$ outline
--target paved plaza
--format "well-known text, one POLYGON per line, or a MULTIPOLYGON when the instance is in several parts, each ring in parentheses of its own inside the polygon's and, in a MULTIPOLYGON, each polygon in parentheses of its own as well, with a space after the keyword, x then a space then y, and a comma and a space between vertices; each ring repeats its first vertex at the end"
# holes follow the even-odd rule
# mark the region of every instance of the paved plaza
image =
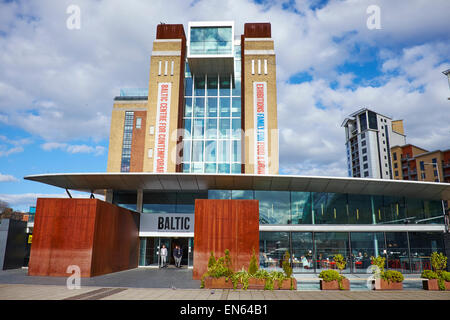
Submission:
POLYGON ((297 274, 298 290, 294 291, 234 290, 200 289, 200 281, 192 279, 192 269, 168 269, 139 268, 90 278, 81 278, 80 289, 69 289, 66 285, 67 277, 31 277, 27 275, 27 269, 0 271, 0 300, 450 300, 450 292, 426 291, 422 289, 420 275, 405 275, 404 290, 400 291, 373 291, 368 289, 366 280, 369 275, 365 274, 355 274, 347 275, 352 284, 350 291, 319 291, 319 278, 314 274, 297 274))

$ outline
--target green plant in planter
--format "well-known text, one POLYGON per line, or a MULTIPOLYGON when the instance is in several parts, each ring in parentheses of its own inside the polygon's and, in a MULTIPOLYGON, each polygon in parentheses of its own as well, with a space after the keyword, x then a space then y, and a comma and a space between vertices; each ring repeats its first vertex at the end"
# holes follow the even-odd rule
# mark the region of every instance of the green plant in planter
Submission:
POLYGON ((258 264, 254 248, 253 250, 253 253, 250 262, 248 272, 250 275, 254 276, 258 270, 258 264))
POLYGON ((344 257, 340 254, 336 254, 334 257, 334 260, 338 269, 339 269, 339 273, 342 273, 342 270, 345 269, 346 265, 346 261, 344 257))
POLYGON ((450 282, 450 272, 444 271, 441 274, 441 278, 445 281, 450 282))
POLYGON ((267 279, 270 275, 268 271, 264 269, 259 269, 253 276, 254 278, 261 279, 267 279))
POLYGON ((421 278, 430 279, 437 279, 439 278, 436 272, 435 272, 431 270, 424 270, 421 275, 421 278))
POLYGON ((233 287, 235 290, 237 288, 237 284, 240 282, 242 284, 242 288, 245 290, 247 290, 249 285, 249 279, 251 276, 246 270, 242 269, 242 270, 233 274, 231 278, 232 279, 233 287))
POLYGON ((337 280, 339 285, 339 289, 341 290, 345 289, 343 287, 342 280, 346 278, 345 277, 339 274, 339 272, 335 270, 324 270, 319 274, 319 278, 326 282, 329 282, 337 280))
POLYGON ((286 251, 283 258, 283 262, 282 264, 283 270, 286 276, 285 279, 290 279, 290 285, 291 283, 290 289, 293 290, 294 288, 294 282, 295 278, 292 277, 293 271, 293 270, 290 264, 290 256, 288 251, 286 251))
POLYGON ((281 286, 280 282, 286 279, 288 279, 287 278, 284 272, 278 271, 270 271, 266 280, 264 289, 267 290, 273 290, 275 281, 278 281, 279 288, 281 288, 281 286))
MULTIPOLYGON (((371 263, 377 267, 378 267, 380 274, 383 274, 384 272, 385 260, 387 259, 384 257, 380 257, 382 256, 375 257, 371 256, 371 263)), ((374 273, 376 273, 376 270, 373 270, 374 273)))
POLYGON ((404 279, 404 277, 401 272, 392 270, 388 270, 384 272, 383 272, 381 276, 381 278, 388 282, 388 283, 393 282, 402 282, 404 279))
POLYGON ((431 255, 431 263, 432 267, 438 276, 438 281, 439 289, 441 290, 445 290, 445 281, 442 276, 443 273, 446 268, 447 264, 447 257, 442 253, 433 252, 431 255))
POLYGON ((231 259, 228 248, 225 252, 225 257, 221 257, 216 260, 212 252, 211 253, 208 263, 208 267, 206 272, 202 275, 200 288, 204 288, 205 283, 204 282, 206 277, 211 277, 216 278, 225 277, 227 282, 234 273, 231 268, 231 259))
POLYGON ((216 259, 214 255, 213 251, 211 251, 210 256, 208 262, 208 269, 209 269, 214 266, 215 262, 216 264, 216 259))

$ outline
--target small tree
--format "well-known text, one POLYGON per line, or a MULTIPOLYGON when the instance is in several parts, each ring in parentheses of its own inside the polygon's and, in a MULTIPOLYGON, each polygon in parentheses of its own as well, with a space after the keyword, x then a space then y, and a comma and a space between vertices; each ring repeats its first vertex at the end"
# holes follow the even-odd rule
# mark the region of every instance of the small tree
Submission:
POLYGON ((255 275, 259 268, 258 267, 258 265, 257 260, 254 248, 253 249, 253 253, 250 262, 248 272, 251 275, 255 275))
MULTIPOLYGON (((375 257, 371 256, 371 263, 377 267, 378 267, 380 275, 381 274, 385 273, 384 272, 385 261, 385 257, 380 257, 382 256, 375 257)), ((373 270, 374 273, 376 273, 376 270, 373 270)))
POLYGON ((338 269, 339 269, 340 273, 342 273, 342 270, 345 269, 346 265, 346 261, 342 255, 341 254, 337 254, 334 256, 334 260, 338 269))
POLYGON ((225 264, 225 267, 228 269, 232 270, 232 262, 229 249, 225 249, 225 258, 224 256, 225 262, 224 260, 225 264))
POLYGON ((215 259, 214 253, 212 250, 208 261, 208 269, 210 269, 214 266, 216 262, 216 257, 215 259))
POLYGON ((431 261, 432 267, 439 277, 443 271, 446 269, 447 263, 447 258, 444 254, 435 252, 434 251, 431 255, 431 261))
POLYGON ((286 251, 283 258, 282 267, 287 277, 290 278, 293 272, 292 268, 290 265, 290 256, 288 251, 286 251))

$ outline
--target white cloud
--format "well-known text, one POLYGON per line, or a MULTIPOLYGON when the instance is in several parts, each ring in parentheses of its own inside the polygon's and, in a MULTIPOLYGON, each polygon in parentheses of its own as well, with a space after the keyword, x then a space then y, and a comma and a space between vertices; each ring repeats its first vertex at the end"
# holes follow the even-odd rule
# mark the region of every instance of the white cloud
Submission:
POLYGON ((0 182, 17 182, 18 180, 18 179, 11 175, 7 175, 0 173, 0 182))
MULTIPOLYGON (((317 1, 296 1, 272 0, 260 5, 248 0, 215 0, 190 2, 185 0, 75 1, 81 7, 81 30, 71 31, 66 28, 66 7, 74 1, 37 1, 0 3, 0 28, 7 36, 0 38, 0 121, 23 129, 48 141, 40 147, 47 151, 57 149, 73 153, 103 154, 105 147, 70 144, 66 142, 92 140, 97 143, 108 138, 113 97, 120 87, 145 87, 148 82, 150 53, 157 23, 183 23, 186 29, 188 20, 235 20, 236 34, 242 34, 244 22, 271 22, 277 60, 278 97, 280 138, 280 162, 282 171, 289 172, 346 175, 345 159, 344 134, 340 124, 345 117, 363 105, 404 120, 409 142, 431 149, 449 148, 448 84, 441 72, 448 68, 450 22, 447 16, 450 9, 449 0, 435 0, 432 5, 425 1, 353 0, 331 1, 319 9, 311 10, 310 5, 317 1), (344 63, 360 63, 380 60, 382 76, 355 84, 356 75, 352 72, 340 72, 336 68, 344 63), (369 30, 366 25, 368 5, 378 5, 381 9, 381 30, 369 30), (290 84, 287 80, 299 73, 309 73, 314 80, 300 84, 290 84), (283 9, 287 4, 302 14, 283 9), (329 87, 335 80, 338 87, 329 87)), ((0 150, 0 155, 20 151, 11 145, 0 150)))
POLYGON ((97 155, 101 155, 105 152, 105 148, 102 146, 96 146, 94 147, 83 144, 84 145, 72 145, 65 143, 52 142, 48 142, 41 145, 41 148, 46 151, 51 151, 57 149, 73 154, 82 153, 92 153, 97 156, 97 155))
MULTIPOLYGON (((14 208, 16 210, 27 211, 30 206, 36 206, 37 198, 69 198, 68 194, 65 192, 61 193, 48 194, 38 193, 34 193, 12 194, 0 194, 0 199, 8 203, 10 207, 14 208)), ((73 198, 89 198, 91 194, 87 193, 72 191, 70 192, 73 198)), ((95 195, 96 199, 104 200, 104 196, 100 195, 95 195)))

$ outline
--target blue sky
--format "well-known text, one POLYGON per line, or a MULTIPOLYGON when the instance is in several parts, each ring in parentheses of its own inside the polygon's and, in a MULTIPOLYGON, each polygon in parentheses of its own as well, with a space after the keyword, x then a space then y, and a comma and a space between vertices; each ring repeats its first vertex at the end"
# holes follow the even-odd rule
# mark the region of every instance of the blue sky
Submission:
POLYGON ((33 1, 0 1, 0 138, 0 198, 19 210, 26 210, 40 196, 65 196, 65 190, 23 180, 26 175, 44 173, 73 172, 105 172, 106 168, 110 120, 113 99, 122 87, 145 87, 148 82, 150 56, 157 23, 182 23, 187 27, 188 21, 205 20, 235 20, 236 34, 242 34, 244 22, 271 22, 277 57, 278 117, 280 145, 280 174, 346 176, 346 168, 344 132, 340 125, 345 117, 361 107, 368 107, 393 118, 404 120, 408 142, 430 150, 450 148, 449 85, 442 71, 450 68, 450 22, 447 16, 450 11, 450 2, 446 0, 423 1, 419 0, 304 1, 254 0, 200 0, 188 2, 183 0, 129 0, 33 1), (66 23, 69 16, 66 9, 73 4, 80 7, 80 30, 69 30, 66 23), (380 7, 380 29, 369 29, 367 8, 372 5, 380 7))

